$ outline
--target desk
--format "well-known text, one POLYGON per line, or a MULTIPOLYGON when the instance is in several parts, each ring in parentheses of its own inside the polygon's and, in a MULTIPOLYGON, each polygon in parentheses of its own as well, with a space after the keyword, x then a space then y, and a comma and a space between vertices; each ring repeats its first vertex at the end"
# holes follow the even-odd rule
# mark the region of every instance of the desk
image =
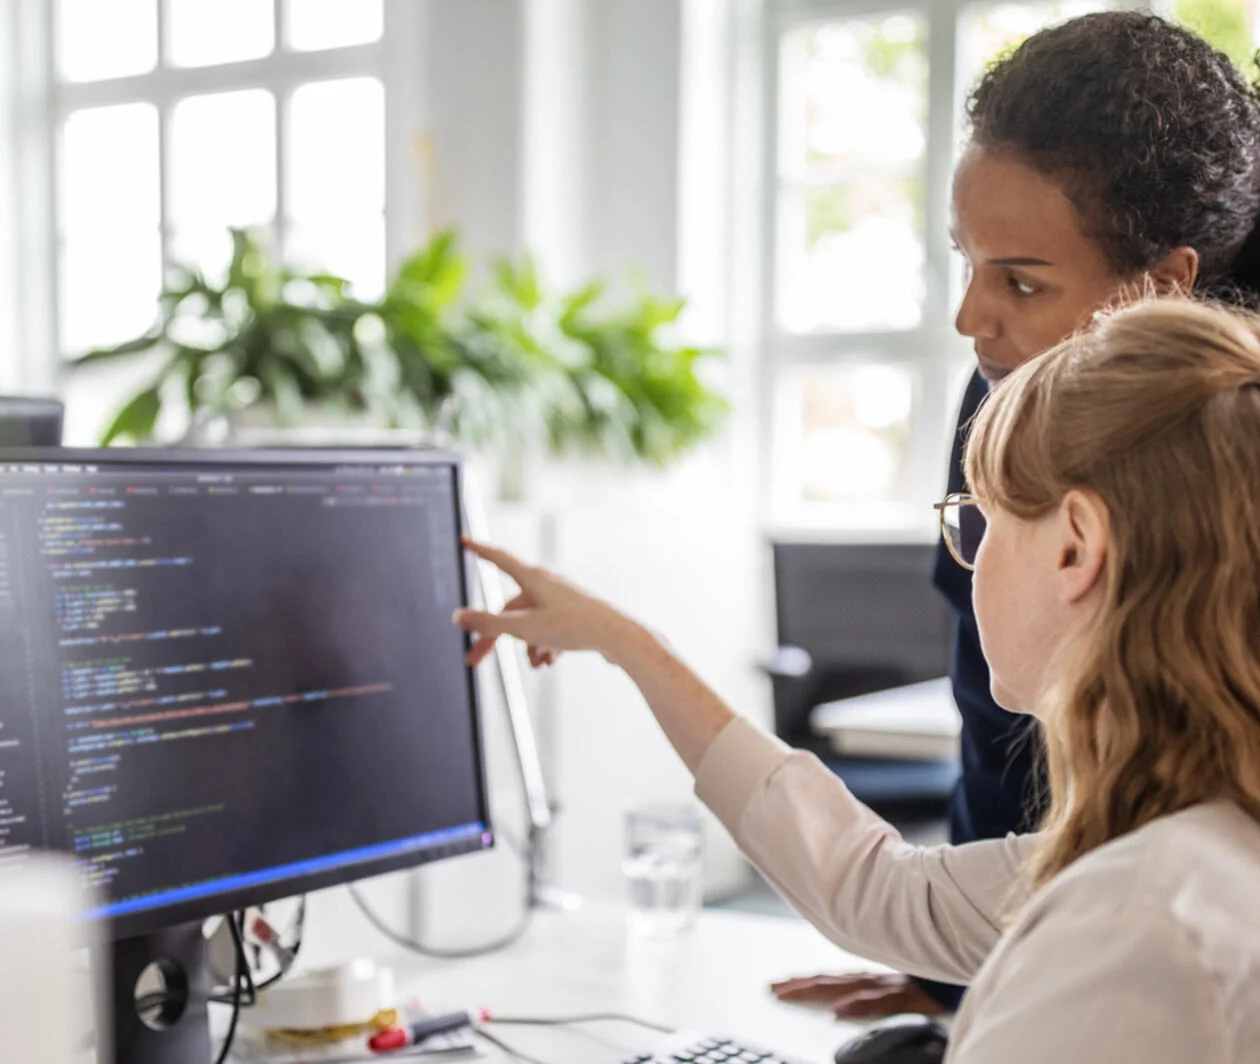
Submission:
POLYGON ((836 753, 858 757, 878 757, 930 761, 958 759, 961 720, 953 699, 949 677, 937 679, 819 705, 810 714, 810 724, 815 733, 827 737, 836 753))
MULTIPOLYGON (((625 1012, 663 1024, 741 1038, 806 1062, 828 1064, 837 1046, 861 1030, 857 1025, 836 1021, 828 1011, 777 1003, 767 985, 776 978, 827 971, 868 970, 878 967, 836 948, 804 921, 706 909, 690 931, 671 939, 640 939, 627 932, 622 906, 590 902, 577 913, 540 913, 523 939, 495 956, 445 963, 393 956, 380 958, 394 966, 400 990, 440 1005, 488 1008, 503 1015, 545 1016, 608 1010, 625 1012)), ((612 1064, 632 1052, 650 1050, 659 1036, 650 1031, 617 1022, 558 1029, 503 1027, 492 1030, 516 1049, 552 1064, 612 1064)))

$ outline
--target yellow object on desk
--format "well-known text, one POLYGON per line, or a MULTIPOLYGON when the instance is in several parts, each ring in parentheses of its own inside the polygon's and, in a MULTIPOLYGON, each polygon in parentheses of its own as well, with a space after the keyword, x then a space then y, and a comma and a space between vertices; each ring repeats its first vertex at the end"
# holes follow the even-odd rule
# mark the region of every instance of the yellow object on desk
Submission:
POLYGON ((362 1035, 366 1036, 388 1030, 398 1025, 401 1016, 397 1009, 382 1009, 369 1020, 360 1024, 346 1024, 321 1028, 269 1028, 265 1030, 266 1039, 279 1045, 294 1047, 306 1047, 328 1045, 343 1042, 362 1035))

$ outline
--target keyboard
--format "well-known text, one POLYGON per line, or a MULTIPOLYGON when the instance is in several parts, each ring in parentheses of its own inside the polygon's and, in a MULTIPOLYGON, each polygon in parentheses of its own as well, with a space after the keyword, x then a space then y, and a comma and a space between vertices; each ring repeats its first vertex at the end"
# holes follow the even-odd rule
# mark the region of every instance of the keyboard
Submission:
POLYGON ((670 1036, 651 1052, 626 1058, 623 1064, 796 1064, 790 1059, 763 1049, 743 1044, 727 1038, 708 1036, 695 1032, 680 1032, 670 1036))

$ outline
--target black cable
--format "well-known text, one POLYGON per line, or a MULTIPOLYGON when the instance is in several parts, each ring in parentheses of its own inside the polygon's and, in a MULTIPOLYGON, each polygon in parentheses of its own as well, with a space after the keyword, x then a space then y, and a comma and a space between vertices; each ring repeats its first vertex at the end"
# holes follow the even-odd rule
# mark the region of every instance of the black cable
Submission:
POLYGON ((595 1022, 613 1021, 630 1023, 662 1033, 669 1034, 676 1033, 673 1028, 627 1014, 618 1012, 601 1012, 559 1017, 540 1018, 530 1017, 500 1017, 491 1013, 482 1021, 487 1023, 522 1026, 564 1026, 595 1022))
POLYGON ((243 939, 237 921, 237 914, 231 912, 227 918, 235 947, 237 969, 233 979, 232 1013, 228 1029, 215 1064, 225 1064, 233 1043, 241 1011, 242 979, 250 979, 251 991, 253 987, 248 971, 249 967, 243 939))
MULTIPOLYGON (((290 970, 300 950, 303 938, 307 901, 306 894, 299 898, 298 910, 290 924, 289 932, 296 935, 292 946, 286 947, 290 953, 289 964, 262 982, 254 982, 252 969, 246 959, 243 969, 243 975, 233 975, 233 982, 239 984, 239 979, 244 978, 248 991, 247 995, 241 995, 240 1008, 248 1008, 256 1005, 259 993, 280 981, 290 970)), ((162 1008, 172 1000, 173 996, 169 990, 164 989, 146 994, 136 999, 136 1011, 142 1014, 149 1011, 162 1008)), ((224 993, 213 993, 208 1000, 213 1003, 235 1005, 237 996, 235 990, 224 993)), ((238 925, 233 926, 240 936, 243 946, 243 933, 238 925)), ((239 920, 243 923, 245 913, 238 913, 239 920)), ((233 916, 225 917, 229 924, 233 924, 233 916)), ((238 956, 238 971, 242 959, 238 956)))
POLYGON ((246 950, 244 935, 245 912, 243 910, 227 916, 229 921, 235 929, 234 939, 237 949, 240 972, 238 980, 243 977, 247 991, 247 996, 243 1002, 244 1007, 254 1007, 257 1003, 257 989, 253 979, 253 973, 246 950))
POLYGON ((234 912, 224 917, 233 933, 234 943, 239 943, 239 948, 236 952, 237 970, 233 977, 233 989, 231 993, 212 995, 209 1000, 215 1003, 236 1005, 237 996, 236 992, 243 978, 246 990, 241 997, 239 1008, 253 1008, 257 1003, 257 987, 253 980, 252 970, 245 949, 243 930, 244 912, 234 912))
POLYGON ((358 908, 377 931, 396 944, 419 955, 436 959, 451 960, 479 957, 505 948, 520 939, 528 928, 534 911, 527 901, 520 920, 510 931, 501 937, 479 946, 456 949, 446 949, 426 945, 395 931, 384 924, 363 899, 355 884, 350 884, 348 888, 351 896, 358 908))
POLYGON ((296 960, 302 945, 307 908, 307 895, 302 895, 299 901, 297 912, 290 925, 290 931, 296 931, 292 946, 286 947, 291 955, 288 966, 282 966, 278 972, 265 980, 257 984, 256 990, 260 992, 276 984, 286 975, 296 960))
POLYGON ((550 1064, 537 1058, 529 1056, 517 1050, 503 1041, 479 1028, 474 1028, 474 1035, 497 1047, 514 1059, 530 1064, 550 1064))

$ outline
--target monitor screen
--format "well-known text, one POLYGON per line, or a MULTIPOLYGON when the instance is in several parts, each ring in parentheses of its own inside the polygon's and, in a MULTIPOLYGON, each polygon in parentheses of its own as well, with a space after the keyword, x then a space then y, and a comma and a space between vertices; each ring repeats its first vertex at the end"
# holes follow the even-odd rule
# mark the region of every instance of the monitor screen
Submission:
POLYGON ((457 459, 414 452, 62 452, 0 454, 0 865, 40 848, 71 852, 101 901, 93 913, 119 937, 491 845, 475 687, 464 659, 467 638, 450 623, 453 609, 466 603, 457 459))

